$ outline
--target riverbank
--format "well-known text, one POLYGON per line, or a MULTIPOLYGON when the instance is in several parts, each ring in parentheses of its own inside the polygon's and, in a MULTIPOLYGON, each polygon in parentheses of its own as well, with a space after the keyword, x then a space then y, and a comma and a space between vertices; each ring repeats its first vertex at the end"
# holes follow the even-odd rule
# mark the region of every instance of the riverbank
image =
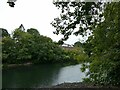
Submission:
MULTIPOLYGON (((43 64, 35 64, 31 62, 26 62, 28 63, 16 64, 2 64, 2 69, 9 68, 13 68, 23 66, 38 65, 49 65, 47 64, 49 63, 43 64)), ((50 65, 65 66, 73 65, 80 64, 78 63, 60 63, 62 64, 58 63, 54 63, 54 64, 48 64, 50 65)))
MULTIPOLYGON (((88 83, 90 84, 87 83, 79 82, 76 82, 72 83, 64 83, 52 86, 47 86, 36 88, 27 88, 27 90, 29 90, 29 89, 32 90, 32 89, 35 90, 33 89, 47 90, 65 90, 63 89, 68 90, 120 90, 120 86, 110 86, 112 85, 108 86, 105 86, 92 84, 88 83)), ((3 88, 3 90, 10 90, 8 89, 12 90, 9 88, 3 88)), ((17 88, 21 90, 22 89, 26 90, 25 88, 17 88)))
POLYGON ((111 86, 107 86, 97 85, 88 83, 78 82, 80 83, 76 82, 74 83, 64 83, 60 84, 50 87, 51 88, 87 88, 85 89, 89 88, 87 89, 92 88, 98 89, 96 88, 100 89, 99 88, 103 89, 102 88, 106 89, 104 88, 109 89, 120 90, 120 86, 113 86, 109 85, 111 86))
POLYGON ((32 63, 30 62, 26 63, 20 64, 6 64, 2 65, 2 68, 6 68, 7 66, 7 68, 12 67, 25 66, 32 65, 32 63))

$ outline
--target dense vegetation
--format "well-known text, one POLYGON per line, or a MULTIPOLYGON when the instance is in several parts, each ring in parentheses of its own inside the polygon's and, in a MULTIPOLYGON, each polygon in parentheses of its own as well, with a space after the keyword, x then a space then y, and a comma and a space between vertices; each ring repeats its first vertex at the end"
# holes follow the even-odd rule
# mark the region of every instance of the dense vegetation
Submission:
POLYGON ((72 60, 78 60, 83 63, 81 70, 84 72, 86 69, 90 69, 89 70, 86 75, 90 77, 84 79, 84 81, 91 82, 96 83, 94 84, 111 85, 120 85, 120 25, 120 10, 119 5, 120 7, 120 2, 113 2, 109 3, 99 2, 98 3, 92 2, 54 2, 54 5, 60 9, 61 9, 61 12, 60 17, 53 19, 55 20, 51 23, 56 29, 57 30, 53 33, 56 34, 62 34, 65 36, 58 42, 62 44, 64 40, 68 39, 70 35, 74 34, 75 35, 81 35, 86 36, 89 32, 90 36, 87 41, 82 44, 80 42, 76 43, 76 46, 74 50, 62 49, 55 43, 49 38, 44 36, 40 35, 36 29, 28 29, 27 32, 17 29, 14 31, 12 35, 9 35, 5 29, 2 29, 5 34, 3 32, 3 38, 2 42, 3 48, 2 54, 3 52, 3 63, 21 63, 26 62, 43 63, 50 62, 48 63, 63 62, 68 62, 72 60), (85 48, 81 50, 81 46, 85 48), (78 50, 80 49, 81 51, 78 50), (81 53, 82 50, 82 55, 81 53))
POLYGON ((113 3, 109 4, 108 4, 105 10, 104 14, 105 18, 105 21, 99 25, 98 26, 93 32, 93 34, 87 41, 85 46, 87 54, 88 53, 89 53, 90 59, 89 64, 90 62, 89 69, 90 70, 88 75, 90 76, 89 80, 92 82, 94 82, 100 84, 105 84, 120 85, 120 26, 119 28, 120 22, 120 15, 119 10, 120 12, 119 5, 120 7, 120 2, 113 3), (89 48, 90 47, 92 48, 89 48))
POLYGON ((72 64, 78 63, 79 59, 80 61, 79 55, 82 55, 82 49, 80 50, 75 49, 78 47, 70 47, 73 49, 67 48, 69 49, 66 49, 59 45, 55 42, 53 42, 51 38, 41 35, 40 34, 37 30, 33 28, 29 29, 28 28, 26 32, 23 27, 23 26, 18 27, 20 28, 15 29, 11 35, 10 35, 6 29, 0 29, 2 32, 2 63, 5 64, 14 64, 31 63, 37 64, 48 63, 58 63, 65 64, 63 63, 72 64))
POLYGON ((55 20, 51 23, 56 29, 55 34, 59 34, 60 33, 64 35, 64 36, 60 41, 62 44, 62 41, 67 40, 72 33, 76 35, 84 35, 82 36, 89 35, 86 33, 90 32, 91 35, 86 42, 85 41, 82 45, 84 48, 85 53, 89 56, 89 59, 84 59, 86 60, 82 62, 84 63, 81 69, 82 71, 86 71, 86 69, 90 69, 89 70, 86 75, 90 77, 87 78, 83 81, 92 82, 96 84, 109 85, 120 85, 120 25, 120 10, 119 5, 120 7, 120 2, 103 3, 101 2, 96 3, 94 2, 54 2, 54 5, 62 10, 61 11, 60 17, 53 19, 55 20))

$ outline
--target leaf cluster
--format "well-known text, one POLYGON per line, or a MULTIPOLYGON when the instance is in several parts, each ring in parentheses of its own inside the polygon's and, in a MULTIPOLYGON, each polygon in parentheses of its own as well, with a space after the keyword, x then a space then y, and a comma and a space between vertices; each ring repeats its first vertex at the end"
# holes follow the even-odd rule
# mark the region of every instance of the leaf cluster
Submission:
POLYGON ((104 4, 100 2, 72 2, 54 2, 53 4, 57 7, 59 8, 57 9, 61 9, 61 13, 59 17, 53 19, 55 20, 51 22, 52 26, 56 28, 56 31, 54 31, 54 34, 62 34, 65 36, 60 40, 62 41, 67 40, 71 34, 78 35, 83 35, 83 36, 87 34, 85 34, 88 29, 91 30, 98 24, 101 22, 102 22, 103 15, 102 14, 103 10, 103 6, 104 4), (74 29, 77 28, 79 29, 74 29))
POLYGON ((64 63, 77 63, 77 59, 76 61, 71 54, 71 52, 64 50, 61 46, 54 42, 53 42, 51 38, 41 35, 40 34, 37 29, 31 28, 26 31, 25 30, 21 28, 18 28, 13 31, 12 35, 8 34, 7 30, 6 29, 2 29, 2 42, 1 40, 2 48, 2 63, 5 64, 16 64, 30 63, 38 64, 47 63, 64 63))

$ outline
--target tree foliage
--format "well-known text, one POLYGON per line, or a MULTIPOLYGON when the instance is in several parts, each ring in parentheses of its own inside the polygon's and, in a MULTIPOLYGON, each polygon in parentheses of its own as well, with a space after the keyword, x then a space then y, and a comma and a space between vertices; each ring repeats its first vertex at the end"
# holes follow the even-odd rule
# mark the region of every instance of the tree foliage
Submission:
POLYGON ((78 62, 76 58, 75 60, 72 55, 69 55, 73 52, 69 51, 63 50, 63 48, 56 43, 52 41, 52 39, 48 37, 41 35, 40 34, 37 29, 31 28, 26 31, 25 30, 21 28, 18 28, 14 30, 11 36, 8 34, 7 30, 4 29, 3 33, 4 37, 2 39, 2 56, 3 58, 2 63, 5 64, 17 64, 28 63, 28 62, 36 64, 49 63, 62 63, 62 64, 66 63, 73 64, 71 63, 76 63, 78 62))
MULTIPOLYGON (((90 69, 89 70, 86 74, 89 77, 83 80, 92 82, 96 84, 109 85, 120 85, 120 60, 120 26, 119 28, 120 22, 120 10, 119 5, 120 7, 120 2, 114 2, 103 4, 100 2, 96 3, 92 2, 67 2, 55 2, 54 4, 59 8, 61 8, 61 12, 60 17, 54 19, 54 20, 52 23, 52 24, 56 29, 55 34, 62 34, 65 36, 59 41, 67 40, 72 33, 73 33, 76 35, 85 35, 85 33, 87 30, 91 30, 92 34, 88 39, 88 40, 81 45, 84 47, 84 48, 85 53, 90 57, 87 59, 85 59, 84 64, 83 64, 81 69, 82 71, 86 71, 86 69, 90 69), (104 9, 102 8, 103 6, 101 5, 105 5, 104 9), (104 11, 104 12, 102 11, 103 9, 104 11), (78 24, 78 28, 77 26, 78 24)), ((75 43, 75 46, 79 46, 79 42, 75 43)))
POLYGON ((103 14, 102 16, 103 8, 104 4, 100 2, 54 2, 53 4, 60 9, 61 9, 61 13, 59 17, 53 19, 55 20, 51 23, 52 25, 52 26, 56 28, 56 31, 54 31, 54 34, 62 34, 65 36, 60 40, 62 41, 67 40, 71 34, 78 35, 86 35, 87 30, 93 30, 91 29, 95 27, 95 26, 101 22, 102 22, 103 14), (77 29, 77 30, 75 29, 76 27, 77 29))
POLYGON ((8 36, 9 37, 10 36, 7 30, 2 28, 0 28, 1 33, 0 37, 3 37, 3 38, 8 36), (3 36, 1 36, 1 35, 2 35, 3 36))
POLYGON ((120 22, 120 18, 119 11, 120 2, 113 2, 109 4, 108 4, 106 9, 105 10, 104 14, 105 18, 105 21, 98 26, 93 33, 93 34, 88 40, 86 44, 85 48, 87 48, 86 50, 90 55, 90 63, 89 70, 90 70, 88 75, 90 75, 90 81, 95 82, 99 84, 107 84, 120 85, 120 72, 119 74, 120 70, 120 51, 120 27, 119 29, 120 22), (89 47, 93 47, 89 49, 88 49, 89 47))

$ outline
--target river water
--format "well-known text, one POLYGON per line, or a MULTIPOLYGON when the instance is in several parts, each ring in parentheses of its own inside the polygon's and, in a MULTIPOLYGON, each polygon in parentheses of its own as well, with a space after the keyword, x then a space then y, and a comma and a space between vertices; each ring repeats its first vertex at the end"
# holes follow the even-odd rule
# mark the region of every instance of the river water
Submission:
POLYGON ((80 71, 81 64, 80 66, 80 64, 76 65, 64 66, 56 65, 52 65, 46 64, 48 65, 37 65, 23 66, 12 68, 7 69, 3 69, 2 74, 2 87, 5 88, 38 88, 42 86, 48 86, 60 84, 66 82, 71 82, 69 83, 76 82, 80 82, 83 80, 81 79, 85 77, 85 74, 80 71))

